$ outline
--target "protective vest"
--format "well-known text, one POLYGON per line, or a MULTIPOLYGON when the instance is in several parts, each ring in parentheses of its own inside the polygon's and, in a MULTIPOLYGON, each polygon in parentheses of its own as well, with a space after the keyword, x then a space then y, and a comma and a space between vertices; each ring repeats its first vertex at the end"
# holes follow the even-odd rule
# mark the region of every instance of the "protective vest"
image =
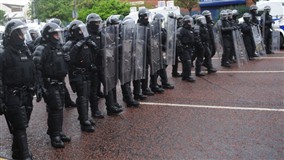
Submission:
POLYGON ((58 79, 65 77, 68 72, 68 68, 67 64, 64 59, 62 50, 57 48, 53 48, 48 46, 45 46, 46 48, 43 55, 42 60, 43 71, 43 76, 47 78, 60 78, 58 79))
POLYGON ((3 83, 8 86, 19 86, 30 85, 34 85, 35 81, 35 66, 34 64, 29 50, 26 47, 25 49, 20 51, 20 50, 13 49, 12 46, 8 46, 5 50, 3 54, 3 65, 3 76, 2 74, 3 79, 3 83))

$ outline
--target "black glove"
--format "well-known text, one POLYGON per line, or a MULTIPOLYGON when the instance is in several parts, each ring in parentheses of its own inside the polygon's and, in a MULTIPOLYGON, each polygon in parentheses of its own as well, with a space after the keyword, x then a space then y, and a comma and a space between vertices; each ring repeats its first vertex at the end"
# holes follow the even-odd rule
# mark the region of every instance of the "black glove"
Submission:
POLYGON ((4 104, 2 99, 0 99, 0 115, 4 114, 4 104))
POLYGON ((75 44, 78 48, 79 48, 84 45, 85 41, 86 40, 81 40, 79 41, 75 44))
POLYGON ((41 89, 37 89, 36 94, 36 102, 40 102, 42 98, 43 93, 41 89))
POLYGON ((63 56, 65 61, 68 62, 72 59, 71 58, 69 54, 68 53, 64 53, 63 56))

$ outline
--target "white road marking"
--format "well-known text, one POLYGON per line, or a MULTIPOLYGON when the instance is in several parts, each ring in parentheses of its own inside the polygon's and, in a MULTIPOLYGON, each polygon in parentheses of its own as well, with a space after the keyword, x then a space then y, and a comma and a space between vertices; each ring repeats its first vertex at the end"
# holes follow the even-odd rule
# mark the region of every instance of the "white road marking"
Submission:
MULTIPOLYGON (((284 57, 256 57, 255 59, 257 60, 266 59, 284 59, 284 57)), ((217 60, 216 59, 218 60, 222 58, 215 57, 211 59, 217 60)))
POLYGON ((219 109, 236 110, 240 110, 257 111, 271 111, 280 112, 284 112, 284 109, 267 108, 259 108, 243 107, 239 107, 223 106, 215 106, 199 105, 195 105, 183 104, 179 104, 163 103, 146 102, 140 102, 140 104, 145 105, 149 105, 166 106, 180 107, 195 108, 200 108, 215 109, 219 109))
POLYGON ((217 73, 284 73, 284 71, 217 71, 217 73))

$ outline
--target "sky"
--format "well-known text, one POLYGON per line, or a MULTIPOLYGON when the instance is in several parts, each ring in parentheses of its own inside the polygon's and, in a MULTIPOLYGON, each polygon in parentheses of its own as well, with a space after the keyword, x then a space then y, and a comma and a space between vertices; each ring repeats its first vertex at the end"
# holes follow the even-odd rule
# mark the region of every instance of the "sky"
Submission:
POLYGON ((0 0, 0 3, 14 4, 24 5, 28 3, 30 0, 0 0))

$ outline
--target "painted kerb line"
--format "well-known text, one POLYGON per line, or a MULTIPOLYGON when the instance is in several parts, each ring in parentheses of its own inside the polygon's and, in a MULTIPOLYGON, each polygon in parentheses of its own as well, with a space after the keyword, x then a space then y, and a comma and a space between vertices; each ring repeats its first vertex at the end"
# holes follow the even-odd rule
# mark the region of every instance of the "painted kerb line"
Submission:
POLYGON ((238 107, 222 106, 213 106, 201 105, 197 105, 181 104, 177 104, 165 103, 161 103, 145 102, 140 102, 140 104, 146 105, 150 105, 165 106, 169 106, 182 107, 195 108, 199 108, 216 109, 220 109, 237 110, 241 110, 258 111, 271 111, 280 112, 284 112, 284 109, 280 109, 266 108, 259 108, 243 107, 238 107))

